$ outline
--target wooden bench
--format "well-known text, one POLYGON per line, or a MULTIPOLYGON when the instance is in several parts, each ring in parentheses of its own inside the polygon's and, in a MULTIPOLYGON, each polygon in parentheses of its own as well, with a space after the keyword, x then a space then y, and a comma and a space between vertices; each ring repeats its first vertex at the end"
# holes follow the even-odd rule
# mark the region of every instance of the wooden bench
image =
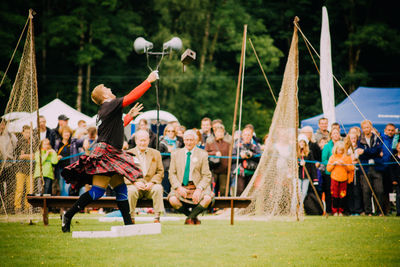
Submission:
MULTIPOLYGON (((79 196, 45 196, 27 195, 27 201, 34 207, 41 207, 43 210, 43 221, 44 225, 48 225, 48 208, 70 208, 78 200, 79 196)), ((215 201, 212 207, 215 208, 231 208, 231 213, 230 217, 231 225, 235 224, 234 223, 234 208, 246 208, 251 202, 251 198, 235 197, 215 197, 215 201)), ((90 203, 87 207, 96 208, 117 208, 115 197, 103 197, 90 203)), ((140 199, 137 204, 137 208, 145 208, 154 206, 151 199, 140 199)), ((166 197, 164 197, 164 204, 165 208, 172 208, 166 197)))

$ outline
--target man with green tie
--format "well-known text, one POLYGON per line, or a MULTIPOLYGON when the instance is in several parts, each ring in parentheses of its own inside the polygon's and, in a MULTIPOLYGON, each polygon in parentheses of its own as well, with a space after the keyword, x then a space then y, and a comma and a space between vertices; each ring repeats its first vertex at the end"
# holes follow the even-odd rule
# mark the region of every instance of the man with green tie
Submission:
POLYGON ((195 130, 187 130, 184 134, 184 141, 185 147, 174 151, 171 155, 171 160, 169 172, 169 178, 172 190, 168 196, 168 199, 173 208, 187 216, 185 223, 193 225, 202 223, 197 218, 210 204, 215 194, 211 190, 211 174, 208 161, 208 153, 204 150, 196 147, 197 137, 195 130))

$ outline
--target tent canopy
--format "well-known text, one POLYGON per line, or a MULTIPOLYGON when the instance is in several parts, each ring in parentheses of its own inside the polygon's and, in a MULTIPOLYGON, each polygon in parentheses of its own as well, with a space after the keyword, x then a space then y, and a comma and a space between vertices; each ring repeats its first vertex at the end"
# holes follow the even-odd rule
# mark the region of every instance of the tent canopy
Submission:
MULTIPOLYGON (((150 124, 151 122, 157 119, 157 111, 155 110, 151 110, 143 113, 136 117, 134 121, 133 120, 133 124, 138 124, 141 119, 146 119, 150 124)), ((178 119, 172 114, 166 111, 160 110, 159 113, 159 117, 160 123, 164 124, 172 121, 178 121, 178 119)))
MULTIPOLYGON (((378 131, 383 132, 386 124, 391 123, 395 124, 398 128, 400 125, 400 88, 386 88, 364 87, 360 87, 353 92, 350 96, 366 119, 370 120, 378 131)), ((335 107, 336 119, 343 129, 344 126, 346 132, 352 127, 356 126, 360 127, 360 123, 365 119, 363 117, 352 102, 349 97, 335 107)), ((321 113, 320 115, 307 119, 301 121, 301 126, 311 126, 314 130, 318 129, 318 120, 324 116, 321 113)))
MULTIPOLYGON (((68 125, 73 129, 77 128, 77 124, 79 120, 83 120, 87 122, 87 125, 95 125, 95 119, 92 118, 76 110, 59 99, 57 98, 52 101, 39 109, 39 115, 43 115, 46 119, 46 123, 47 127, 52 128, 56 127, 58 123, 58 116, 62 114, 66 115, 69 119, 68 125)), ((9 130, 12 132, 18 132, 22 131, 23 125, 28 125, 32 122, 33 127, 36 128, 37 126, 36 112, 31 113, 33 114, 27 113, 23 117, 9 123, 9 130)))

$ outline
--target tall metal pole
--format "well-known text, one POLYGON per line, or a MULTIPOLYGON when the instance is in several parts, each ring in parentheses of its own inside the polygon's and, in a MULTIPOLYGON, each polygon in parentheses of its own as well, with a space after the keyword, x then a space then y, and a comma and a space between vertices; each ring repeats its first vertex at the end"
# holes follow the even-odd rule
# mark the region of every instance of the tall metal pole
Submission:
POLYGON ((230 178, 232 162, 232 155, 234 140, 234 135, 236 128, 235 129, 236 123, 237 112, 238 106, 239 98, 241 83, 242 74, 243 66, 243 62, 245 50, 245 46, 247 30, 247 24, 245 24, 244 27, 242 44, 241 57, 239 69, 237 88, 236 95, 234 114, 232 130, 232 140, 229 149, 228 167, 226 189, 225 195, 227 196, 229 191, 230 178))
MULTIPOLYGON (((156 144, 156 148, 158 151, 159 147, 159 130, 160 126, 159 113, 160 109, 159 96, 159 80, 158 78, 155 84, 156 92, 156 114, 157 118, 156 129, 156 139, 157 137, 156 144)), ((147 65, 150 71, 153 71, 149 63, 149 55, 155 55, 157 63, 156 70, 158 70, 161 63, 164 57, 164 55, 168 55, 170 53, 168 52, 163 51, 161 52, 152 52, 146 51, 147 63, 147 65), (161 54, 161 59, 159 59, 159 57, 161 54)))
POLYGON ((156 82, 155 86, 156 90, 156 104, 157 116, 156 133, 157 138, 156 143, 156 148, 158 151, 159 147, 159 130, 160 126, 159 113, 160 109, 159 96, 159 78, 156 82))

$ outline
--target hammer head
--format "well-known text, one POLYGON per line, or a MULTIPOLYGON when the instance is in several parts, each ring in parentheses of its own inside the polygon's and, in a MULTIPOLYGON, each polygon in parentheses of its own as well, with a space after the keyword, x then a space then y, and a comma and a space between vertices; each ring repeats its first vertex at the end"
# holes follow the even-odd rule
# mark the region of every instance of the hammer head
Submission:
POLYGON ((184 53, 181 56, 181 62, 185 65, 187 65, 196 59, 196 52, 194 52, 194 51, 190 49, 186 49, 184 53))

